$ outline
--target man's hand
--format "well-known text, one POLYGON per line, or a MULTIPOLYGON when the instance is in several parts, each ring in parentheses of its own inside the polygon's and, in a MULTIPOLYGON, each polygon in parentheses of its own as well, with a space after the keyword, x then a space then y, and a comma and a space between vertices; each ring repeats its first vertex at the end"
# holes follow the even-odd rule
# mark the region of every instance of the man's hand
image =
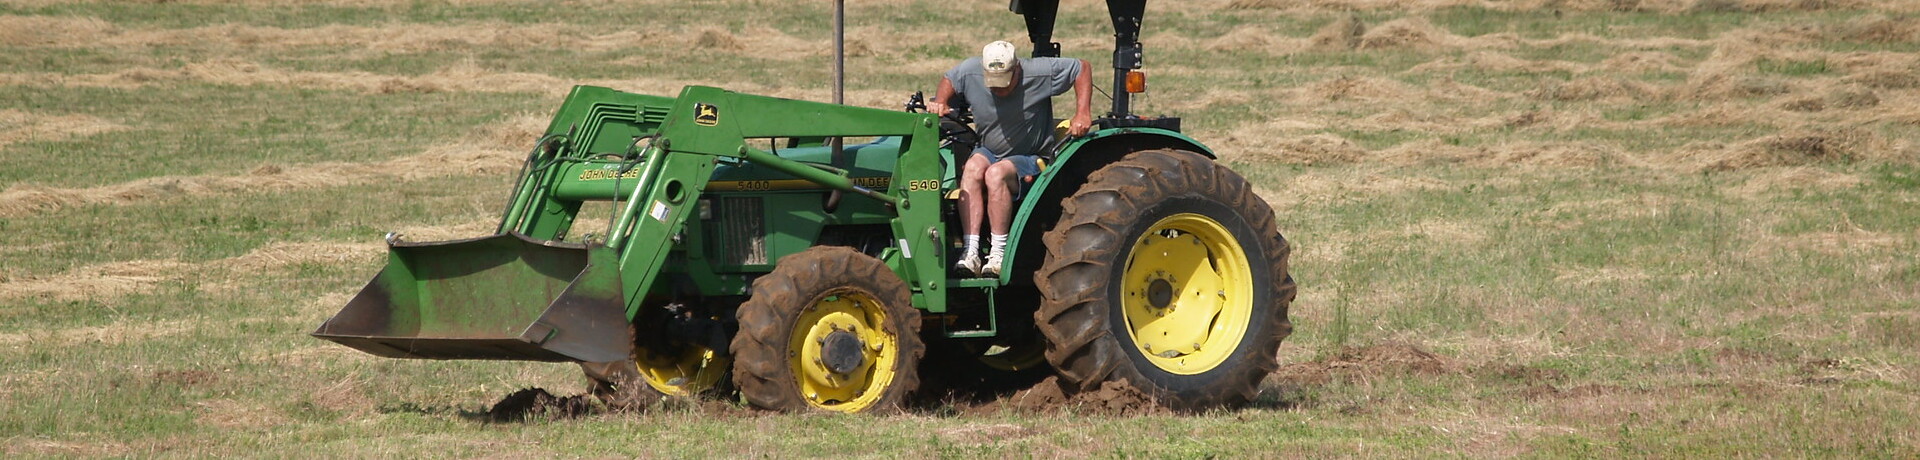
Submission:
POLYGON ((957 94, 951 80, 943 76, 936 89, 934 97, 926 104, 929 112, 942 117, 946 116, 952 110, 947 102, 957 94))
MULTIPOLYGON (((1078 60, 1079 71, 1072 88, 1075 94, 1075 115, 1069 120, 1068 134, 1077 137, 1087 134, 1091 127, 1091 101, 1092 89, 1090 65, 1084 60, 1078 60)), ((1124 87, 1119 89, 1124 92, 1124 87)))

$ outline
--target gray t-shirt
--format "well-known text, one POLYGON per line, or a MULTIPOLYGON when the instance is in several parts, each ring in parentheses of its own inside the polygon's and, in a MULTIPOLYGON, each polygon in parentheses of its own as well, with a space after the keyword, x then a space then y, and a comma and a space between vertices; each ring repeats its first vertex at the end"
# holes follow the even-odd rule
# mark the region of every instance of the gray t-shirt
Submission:
POLYGON ((1020 59, 1021 77, 1013 92, 1006 97, 996 97, 984 83, 980 58, 976 56, 964 61, 944 74, 960 97, 964 97, 970 106, 982 146, 1001 156, 1039 154, 1051 135, 1053 127, 1051 98, 1069 91, 1082 70, 1079 59, 1065 58, 1040 58, 1020 59))

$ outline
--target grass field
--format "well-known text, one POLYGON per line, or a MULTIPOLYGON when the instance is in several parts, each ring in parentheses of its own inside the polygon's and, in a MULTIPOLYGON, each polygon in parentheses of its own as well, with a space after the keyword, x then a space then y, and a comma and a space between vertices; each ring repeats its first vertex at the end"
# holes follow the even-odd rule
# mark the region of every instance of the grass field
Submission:
MULTIPOLYGON (((504 424, 482 421, 487 406, 523 386, 577 393, 586 385, 573 365, 385 360, 306 337, 378 269, 389 229, 424 240, 490 232, 519 158, 571 84, 590 84, 668 96, 689 83, 819 101, 828 98, 828 1, 258 0, 86 1, 0 0, 0 450, 6 457, 231 456, 422 457, 1231 457, 1915 457, 1920 455, 1920 124, 1920 2, 1852 0, 1199 0, 1150 4, 1145 36, 1152 85, 1140 112, 1173 114, 1261 189, 1294 247, 1296 333, 1280 348, 1282 366, 1252 408, 1190 416, 1105 414, 1086 408, 1027 411, 958 404, 894 416, 771 415, 712 405, 504 424)), ((850 103, 891 109, 990 39, 1025 40, 1021 24, 999 1, 850 0, 850 103)), ((1059 34, 1069 54, 1104 65, 1111 30, 1097 1, 1064 5, 1059 34)))

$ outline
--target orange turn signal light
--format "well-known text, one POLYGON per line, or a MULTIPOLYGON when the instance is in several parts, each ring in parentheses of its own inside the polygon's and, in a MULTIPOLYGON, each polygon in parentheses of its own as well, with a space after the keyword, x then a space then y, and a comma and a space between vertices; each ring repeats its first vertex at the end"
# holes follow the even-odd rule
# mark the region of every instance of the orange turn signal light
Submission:
POLYGON ((1146 91, 1146 77, 1143 72, 1135 70, 1136 71, 1129 71, 1126 76, 1126 90, 1130 93, 1142 93, 1146 91))

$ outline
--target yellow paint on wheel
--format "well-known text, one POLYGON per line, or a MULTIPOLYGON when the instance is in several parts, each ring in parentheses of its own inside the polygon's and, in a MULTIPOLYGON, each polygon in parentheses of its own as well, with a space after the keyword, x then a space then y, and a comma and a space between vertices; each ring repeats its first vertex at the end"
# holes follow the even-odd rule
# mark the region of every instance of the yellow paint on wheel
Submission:
POLYGON ((789 363, 798 382, 801 396, 809 405, 838 412, 859 412, 873 405, 894 381, 898 338, 882 329, 887 319, 884 307, 868 293, 850 288, 842 288, 825 293, 802 311, 789 341, 790 358, 789 363), (826 347, 830 337, 837 334, 848 335, 858 340, 859 364, 843 372, 837 372, 828 365, 826 347))
POLYGON ((686 345, 677 353, 655 353, 648 350, 636 350, 633 357, 643 378, 650 386, 664 394, 672 396, 694 396, 717 385, 726 374, 730 360, 708 348, 694 345, 686 345))
POLYGON ((1254 290, 1251 266, 1243 247, 1225 227, 1203 214, 1181 213, 1158 220, 1134 244, 1123 274, 1121 302, 1126 328, 1136 347, 1155 366, 1172 374, 1190 375, 1206 372, 1225 362, 1237 348, 1250 325, 1254 290))

